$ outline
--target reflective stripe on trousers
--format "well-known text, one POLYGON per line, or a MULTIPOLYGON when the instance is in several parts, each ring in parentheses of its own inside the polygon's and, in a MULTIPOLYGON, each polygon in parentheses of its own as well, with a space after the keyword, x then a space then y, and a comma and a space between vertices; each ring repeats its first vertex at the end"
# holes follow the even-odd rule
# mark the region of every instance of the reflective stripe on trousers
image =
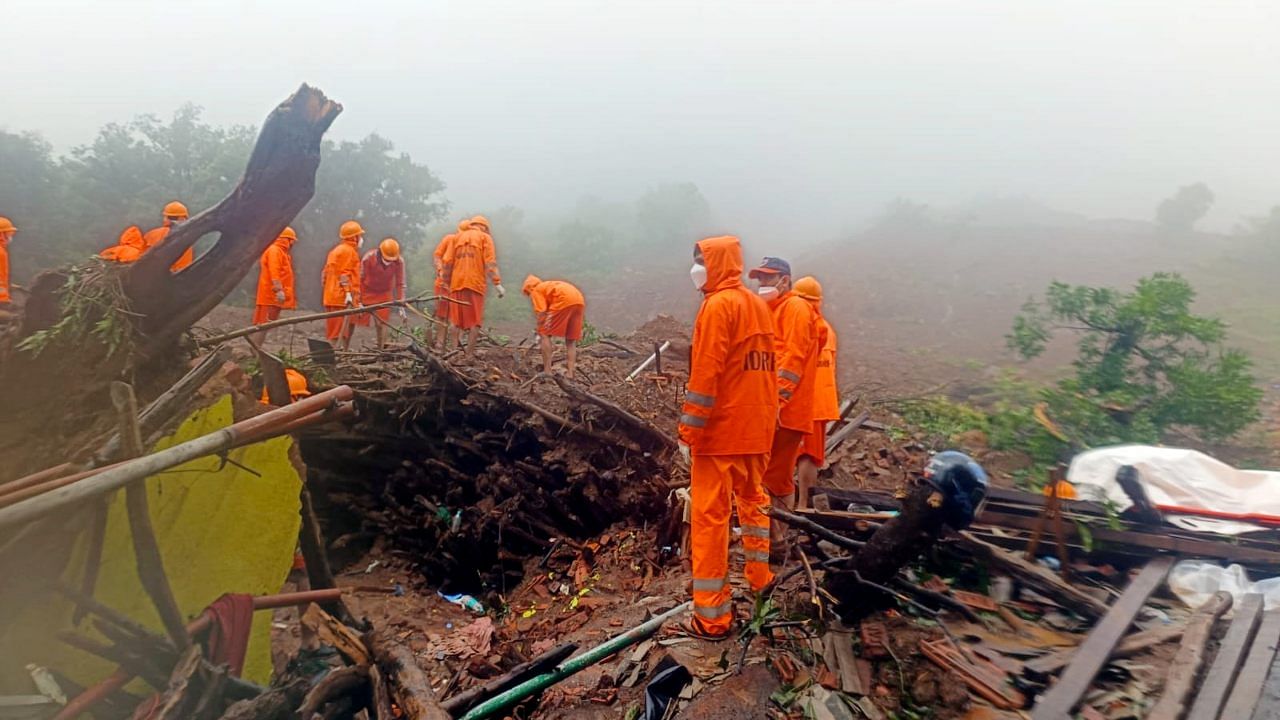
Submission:
POLYGON ((769 538, 767 533, 768 519, 762 508, 769 503, 761 484, 767 456, 761 455, 692 456, 691 469, 691 523, 690 548, 694 581, 695 622, 701 630, 710 634, 724 634, 730 630, 732 623, 731 589, 726 581, 729 565, 730 519, 735 500, 743 533, 742 543, 748 558, 744 573, 752 589, 759 591, 773 579, 768 567, 769 538))

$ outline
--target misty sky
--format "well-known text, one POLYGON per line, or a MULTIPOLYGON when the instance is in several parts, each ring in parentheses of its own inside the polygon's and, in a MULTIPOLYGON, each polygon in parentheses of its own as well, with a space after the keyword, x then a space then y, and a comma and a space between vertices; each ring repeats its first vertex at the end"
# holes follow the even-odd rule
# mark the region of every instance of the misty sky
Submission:
POLYGON ((213 123, 256 123, 303 80, 316 85, 347 107, 331 133, 343 139, 380 131, 440 174, 459 213, 512 203, 536 212, 571 207, 582 194, 627 199, 662 181, 696 181, 724 226, 748 234, 803 234, 812 240, 836 236, 898 195, 943 206, 996 195, 1030 195, 1054 207, 1100 216, 1150 217, 1157 202, 1179 185, 1203 179, 1220 198, 1205 226, 1228 229, 1242 214, 1261 214, 1280 198, 1280 2, 1154 1, 724 2, 479 0, 374 2, 199 0, 4 0, 0 128, 41 131, 61 149, 90 140, 98 126, 146 111, 167 116, 185 100, 203 105, 213 123))

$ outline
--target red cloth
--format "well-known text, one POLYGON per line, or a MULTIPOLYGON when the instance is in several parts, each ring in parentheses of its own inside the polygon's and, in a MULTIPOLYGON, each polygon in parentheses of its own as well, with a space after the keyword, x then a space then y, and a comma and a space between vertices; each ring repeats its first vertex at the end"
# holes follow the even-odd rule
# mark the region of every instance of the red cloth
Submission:
POLYGON ((254 608, 252 595, 227 593, 215 600, 206 610, 213 617, 213 624, 208 637, 208 653, 210 661, 216 664, 228 664, 232 676, 239 676, 244 666, 252 623, 254 608))

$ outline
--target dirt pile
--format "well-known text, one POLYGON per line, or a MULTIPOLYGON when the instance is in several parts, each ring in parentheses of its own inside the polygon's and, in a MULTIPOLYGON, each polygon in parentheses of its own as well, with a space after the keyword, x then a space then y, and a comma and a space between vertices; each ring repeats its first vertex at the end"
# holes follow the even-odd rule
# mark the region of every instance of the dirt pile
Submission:
POLYGON ((448 592, 487 593, 513 589, 522 579, 524 558, 546 553, 559 543, 592 537, 620 518, 659 521, 668 514, 674 429, 686 364, 668 350, 663 356, 663 377, 646 372, 629 382, 625 379, 645 358, 655 336, 674 329, 655 326, 626 338, 592 344, 580 353, 577 383, 541 373, 541 358, 533 345, 485 346, 473 361, 457 356, 446 360, 415 345, 381 353, 347 355, 333 373, 334 379, 358 388, 359 421, 345 430, 303 438, 301 446, 320 514, 327 519, 326 533, 339 559, 352 559, 380 537, 392 553, 427 582, 448 592))

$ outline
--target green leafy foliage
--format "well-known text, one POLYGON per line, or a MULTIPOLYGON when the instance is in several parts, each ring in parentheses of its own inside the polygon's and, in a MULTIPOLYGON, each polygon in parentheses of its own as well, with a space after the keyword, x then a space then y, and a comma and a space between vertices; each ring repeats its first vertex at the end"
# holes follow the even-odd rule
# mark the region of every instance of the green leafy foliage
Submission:
MULTIPOLYGON (((1132 292, 1052 283, 1043 302, 1028 302, 1007 338, 1009 347, 1028 360, 1043 353, 1049 340, 1061 331, 1078 335, 1074 375, 1041 392, 1050 416, 1075 446, 1092 446, 1126 442, 1157 442, 1171 428, 1191 429, 1210 441, 1230 437, 1258 419, 1261 391, 1253 381, 1250 358, 1241 351, 1223 347, 1227 326, 1218 318, 1196 315, 1190 310, 1196 294, 1191 286, 1178 274, 1159 273, 1140 280, 1132 292)), ((1025 416, 1013 415, 1000 423, 1000 433, 1014 433, 1026 425, 1025 416)))
POLYGON ((986 413, 969 405, 955 402, 940 396, 921 398, 898 403, 896 408, 906 423, 927 434, 935 445, 948 443, 957 436, 970 431, 980 431, 987 434, 990 430, 990 421, 986 413))
POLYGON ((38 355, 51 350, 58 352, 78 352, 90 342, 106 348, 106 360, 129 348, 133 330, 132 321, 133 314, 128 310, 128 301, 120 286, 118 269, 98 260, 70 269, 61 295, 62 311, 59 321, 47 329, 35 332, 22 340, 17 348, 38 355))

